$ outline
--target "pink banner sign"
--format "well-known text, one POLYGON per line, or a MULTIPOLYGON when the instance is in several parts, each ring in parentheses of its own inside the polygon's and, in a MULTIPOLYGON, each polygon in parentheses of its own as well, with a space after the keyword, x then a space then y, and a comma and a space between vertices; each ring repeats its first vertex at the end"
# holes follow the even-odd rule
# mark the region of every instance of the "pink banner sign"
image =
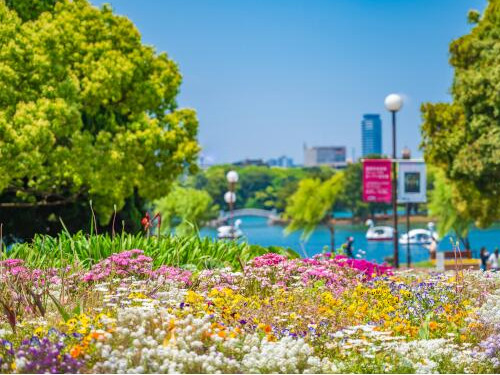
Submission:
POLYGON ((381 202, 390 203, 392 200, 391 167, 391 160, 383 159, 367 159, 363 161, 363 200, 366 202, 381 202))

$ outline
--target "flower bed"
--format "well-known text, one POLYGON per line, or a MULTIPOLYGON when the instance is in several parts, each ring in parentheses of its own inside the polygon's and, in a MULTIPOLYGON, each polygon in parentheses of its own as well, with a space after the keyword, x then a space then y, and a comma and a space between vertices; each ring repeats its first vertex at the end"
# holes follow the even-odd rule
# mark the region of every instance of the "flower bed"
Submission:
POLYGON ((497 274, 474 272, 458 275, 397 272, 384 265, 325 254, 309 259, 288 259, 278 254, 267 254, 252 260, 239 273, 229 269, 206 270, 196 273, 165 265, 154 270, 152 259, 139 250, 131 250, 109 256, 87 271, 75 266, 49 270, 29 269, 20 259, 0 262, 0 302, 3 312, 0 322, 0 372, 56 373, 67 372, 96 373, 159 373, 170 372, 193 373, 327 373, 374 372, 498 372, 500 368, 500 278, 497 274))

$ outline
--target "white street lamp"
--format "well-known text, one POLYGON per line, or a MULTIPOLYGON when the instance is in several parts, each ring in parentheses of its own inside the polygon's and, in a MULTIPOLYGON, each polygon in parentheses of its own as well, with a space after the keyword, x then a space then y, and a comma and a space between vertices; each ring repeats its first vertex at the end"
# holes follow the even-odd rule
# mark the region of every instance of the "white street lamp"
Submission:
POLYGON ((236 195, 234 192, 230 191, 229 191, 224 194, 224 201, 231 206, 232 205, 235 203, 236 199, 236 195))
POLYGON ((385 102, 384 103, 387 110, 391 112, 396 112, 400 110, 402 108, 403 104, 403 100, 401 96, 397 94, 390 94, 385 98, 385 102))
POLYGON ((237 182, 239 177, 237 172, 233 170, 232 170, 228 172, 226 176, 227 180, 230 184, 233 184, 237 182))
POLYGON ((237 172, 233 170, 231 170, 226 174, 226 178, 229 184, 229 191, 228 191, 224 194, 224 198, 225 202, 229 205, 230 215, 230 222, 232 230, 233 232, 234 230, 234 212, 233 214, 234 205, 236 201, 235 186, 237 182, 239 177, 237 172))
POLYGON ((393 235, 394 257, 394 263, 395 269, 399 267, 398 237, 398 233, 397 200, 397 192, 396 169, 396 112, 402 108, 403 104, 403 100, 401 96, 397 94, 391 94, 386 97, 384 102, 386 109, 392 113, 392 135, 393 139, 392 172, 392 195, 393 217, 393 222, 394 230, 393 235))

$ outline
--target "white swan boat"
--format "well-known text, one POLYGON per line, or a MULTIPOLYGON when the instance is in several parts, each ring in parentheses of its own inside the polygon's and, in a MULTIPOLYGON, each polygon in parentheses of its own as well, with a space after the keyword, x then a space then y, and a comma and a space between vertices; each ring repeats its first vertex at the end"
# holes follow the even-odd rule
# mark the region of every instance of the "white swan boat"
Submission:
POLYGON ((233 225, 229 225, 221 226, 217 228, 217 237, 220 239, 236 239, 242 236, 243 236, 243 232, 238 228, 241 224, 241 220, 237 219, 234 224, 234 227, 233 225))
POLYGON ((394 228, 387 226, 375 226, 373 220, 367 220, 366 224, 369 228, 366 233, 366 239, 370 241, 385 241, 392 240, 394 236, 394 228))
POLYGON ((428 229, 414 229, 409 231, 409 232, 402 235, 399 240, 399 244, 413 244, 426 245, 431 243, 433 237, 436 242, 439 241, 439 237, 437 233, 434 228, 435 228, 434 223, 430 222, 432 223, 428 223, 428 229))

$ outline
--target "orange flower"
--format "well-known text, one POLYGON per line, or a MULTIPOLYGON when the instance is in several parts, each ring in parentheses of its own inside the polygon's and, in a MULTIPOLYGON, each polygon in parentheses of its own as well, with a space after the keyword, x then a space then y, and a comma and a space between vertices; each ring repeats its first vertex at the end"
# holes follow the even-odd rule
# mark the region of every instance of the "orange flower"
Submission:
POLYGON ((78 357, 81 353, 82 351, 80 345, 75 345, 70 351, 70 355, 74 358, 78 357))
POLYGON ((272 329, 270 325, 266 325, 263 330, 265 331, 263 332, 270 334, 268 333, 272 332, 272 329))
POLYGON ((226 332, 224 331, 220 331, 217 333, 219 337, 224 338, 226 337, 226 332))
POLYGON ((206 339, 210 338, 213 334, 212 332, 208 331, 204 331, 202 334, 202 339, 206 339))
POLYGON ((431 321, 429 324, 429 328, 432 330, 435 330, 438 326, 438 325, 435 321, 431 321))

